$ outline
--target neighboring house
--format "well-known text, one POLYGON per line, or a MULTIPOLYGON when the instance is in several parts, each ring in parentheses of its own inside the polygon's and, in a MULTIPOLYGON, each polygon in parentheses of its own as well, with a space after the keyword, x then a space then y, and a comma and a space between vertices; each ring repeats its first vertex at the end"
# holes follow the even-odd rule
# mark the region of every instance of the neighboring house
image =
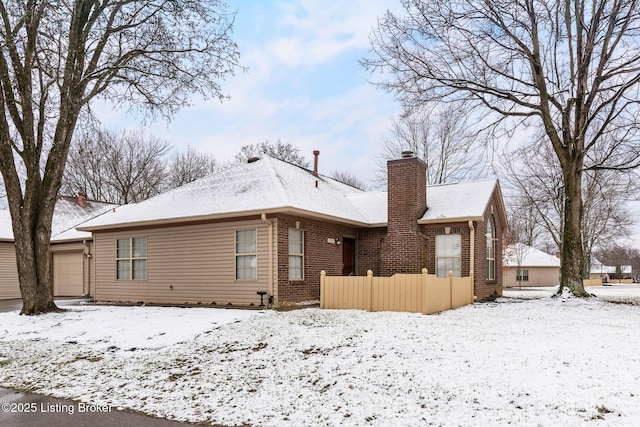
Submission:
POLYGON ((607 266, 602 263, 597 259, 593 259, 591 264, 590 273, 590 279, 601 279, 605 281, 607 276, 610 280, 612 276, 615 276, 616 272, 616 266, 607 266))
POLYGON ((502 235, 507 225, 500 185, 497 180, 426 188, 426 163, 412 156, 388 162, 388 192, 365 192, 317 173, 318 155, 316 151, 313 172, 267 156, 237 165, 137 204, 125 205, 82 225, 79 230, 93 232, 96 276, 94 297, 97 301, 171 303, 232 304, 259 304, 258 292, 266 292, 265 301, 299 302, 319 299, 321 269, 329 275, 365 275, 369 269, 376 275, 388 276, 397 273, 419 273, 423 267, 442 276, 451 271, 458 276, 474 272, 476 297, 482 299, 502 293, 502 235))
POLYGON ((556 256, 538 250, 522 243, 518 243, 506 246, 503 252, 503 263, 505 271, 504 278, 504 287, 531 286, 557 286, 560 282, 560 259, 556 256))
MULTIPOLYGON (((54 296, 79 296, 92 294, 92 283, 93 277, 91 257, 92 233, 76 231, 76 226, 103 213, 108 210, 113 209, 116 205, 88 200, 80 195, 76 197, 59 196, 55 207, 52 224, 52 235, 50 248, 52 260, 52 276, 54 296)), ((9 210, 0 210, 0 299, 21 298, 20 294, 16 261, 14 239, 9 210)))
POLYGON ((618 267, 614 266, 609 266, 602 264, 599 260, 595 259, 592 262, 590 272, 590 279, 602 279, 604 282, 618 280, 632 280, 633 276, 632 265, 622 265, 618 267))

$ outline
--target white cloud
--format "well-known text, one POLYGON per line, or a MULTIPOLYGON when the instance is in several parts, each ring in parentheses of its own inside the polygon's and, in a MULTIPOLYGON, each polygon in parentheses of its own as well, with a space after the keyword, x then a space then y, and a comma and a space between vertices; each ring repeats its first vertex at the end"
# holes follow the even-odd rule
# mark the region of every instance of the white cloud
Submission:
MULTIPOLYGON (((307 158, 311 158, 313 149, 321 150, 321 170, 328 175, 334 170, 349 171, 365 181, 372 179, 373 158, 389 120, 400 109, 390 95, 376 89, 367 83, 365 71, 357 66, 357 60, 367 53, 369 33, 388 7, 397 6, 396 1, 387 0, 342 2, 306 1, 269 3, 233 0, 230 7, 238 10, 234 37, 239 43, 242 65, 249 67, 248 73, 239 73, 223 82, 223 91, 232 97, 222 104, 217 100, 204 101, 194 98, 194 106, 181 111, 169 125, 163 122, 153 124, 150 129, 155 135, 165 138, 175 145, 186 146, 213 153, 220 160, 230 160, 242 145, 280 139, 300 147, 307 158)), ((109 125, 120 121, 130 123, 135 121, 116 114, 104 112, 109 125)))
MULTIPOLYGON (((294 68, 302 66, 310 67, 333 60, 338 56, 354 50, 367 49, 369 40, 369 35, 377 20, 388 8, 398 5, 396 1, 369 1, 365 0, 344 2, 329 2, 318 0, 310 1, 305 0, 294 2, 289 1, 277 3, 273 14, 272 29, 265 31, 262 45, 253 45, 264 55, 277 60, 280 64, 294 68)), ((238 19, 242 19, 241 13, 238 19)), ((249 57, 254 55, 250 52, 249 57)))

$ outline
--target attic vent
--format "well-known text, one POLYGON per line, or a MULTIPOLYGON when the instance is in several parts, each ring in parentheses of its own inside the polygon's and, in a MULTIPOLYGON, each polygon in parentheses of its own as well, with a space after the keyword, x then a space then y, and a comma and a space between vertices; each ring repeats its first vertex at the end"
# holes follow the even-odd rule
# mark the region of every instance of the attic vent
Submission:
POLYGON ((414 154, 414 152, 412 151, 402 151, 401 153, 401 157, 404 158, 412 158, 414 154))
POLYGON ((249 159, 248 157, 247 163, 253 163, 261 159, 258 157, 250 157, 249 159))

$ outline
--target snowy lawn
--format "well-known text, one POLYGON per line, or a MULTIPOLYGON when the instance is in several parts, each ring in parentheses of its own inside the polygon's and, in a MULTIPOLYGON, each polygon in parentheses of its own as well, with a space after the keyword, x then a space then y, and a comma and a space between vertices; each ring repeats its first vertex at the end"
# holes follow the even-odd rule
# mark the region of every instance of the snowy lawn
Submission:
POLYGON ((640 425, 640 286, 589 289, 593 293, 627 303, 613 303, 600 299, 550 298, 551 291, 507 291, 505 298, 425 317, 418 314, 307 309, 286 312, 185 308, 73 306, 65 313, 34 317, 19 316, 16 312, 0 314, 0 385, 88 402, 132 409, 177 420, 206 421, 227 425, 313 426, 318 425, 479 425, 558 426, 640 425))

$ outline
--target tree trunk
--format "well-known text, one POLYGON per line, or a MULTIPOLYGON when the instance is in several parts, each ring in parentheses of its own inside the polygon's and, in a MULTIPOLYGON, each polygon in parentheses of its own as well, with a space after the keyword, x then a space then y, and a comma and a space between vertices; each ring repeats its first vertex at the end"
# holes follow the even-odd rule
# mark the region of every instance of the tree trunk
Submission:
POLYGON ((583 274, 584 258, 581 228, 583 207, 581 187, 582 189, 582 172, 578 164, 575 167, 563 168, 564 182, 564 228, 561 251, 562 255, 561 262, 561 279, 558 294, 562 294, 565 287, 569 289, 575 296, 584 297, 591 296, 585 291, 583 283, 583 274))
POLYGON ((14 233, 17 267, 23 306, 20 314, 29 315, 63 311, 56 306, 53 297, 53 290, 51 276, 51 258, 49 249, 51 233, 51 220, 55 203, 55 197, 52 203, 44 203, 37 208, 31 203, 23 203, 17 217, 12 220, 14 233))
POLYGON ((56 305, 53 299, 53 291, 50 278, 51 274, 50 257, 49 253, 48 242, 37 242, 24 242, 20 245, 16 244, 16 252, 18 271, 20 279, 20 288, 23 304, 23 306, 20 314, 30 315, 51 312, 61 311, 56 305), (44 256, 34 254, 39 254, 44 253, 44 256))

